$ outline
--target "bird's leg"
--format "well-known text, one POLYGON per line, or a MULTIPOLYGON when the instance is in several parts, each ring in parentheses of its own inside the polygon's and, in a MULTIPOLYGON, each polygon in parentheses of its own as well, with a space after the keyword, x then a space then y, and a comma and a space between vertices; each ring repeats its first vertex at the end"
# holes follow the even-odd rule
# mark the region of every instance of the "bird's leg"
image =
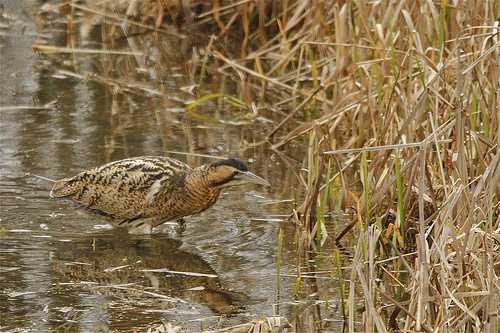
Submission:
POLYGON ((141 218, 143 219, 139 219, 129 222, 127 225, 129 235, 130 234, 151 234, 152 232, 153 226, 152 228, 153 222, 151 218, 141 218))
POLYGON ((184 232, 186 228, 186 223, 184 219, 182 218, 176 220, 177 224, 176 230, 179 235, 183 233, 181 232, 184 232))

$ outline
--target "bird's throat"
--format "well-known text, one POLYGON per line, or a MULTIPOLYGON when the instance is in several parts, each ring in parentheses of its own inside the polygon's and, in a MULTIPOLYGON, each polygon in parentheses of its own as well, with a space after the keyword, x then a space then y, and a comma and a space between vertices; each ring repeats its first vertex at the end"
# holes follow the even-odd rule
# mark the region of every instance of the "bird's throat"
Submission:
POLYGON ((203 167, 200 167, 193 170, 193 172, 186 177, 185 191, 187 192, 187 198, 186 203, 193 207, 197 207, 199 211, 205 210, 214 204, 217 200, 220 193, 220 188, 214 187, 211 180, 207 169, 203 167))

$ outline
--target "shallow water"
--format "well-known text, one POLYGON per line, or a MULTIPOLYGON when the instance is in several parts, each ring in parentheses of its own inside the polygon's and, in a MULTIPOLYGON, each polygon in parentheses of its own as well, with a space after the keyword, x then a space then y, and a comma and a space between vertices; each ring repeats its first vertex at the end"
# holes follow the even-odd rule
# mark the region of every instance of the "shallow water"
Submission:
MULTIPOLYGON (((136 47, 149 50, 145 57, 100 55, 50 56, 32 53, 32 45, 38 43, 65 46, 65 36, 37 16, 38 1, 5 1, 0 38, 0 155, 0 331, 131 331, 143 329, 162 319, 192 331, 247 322, 262 315, 281 315, 295 321, 296 328, 315 327, 329 330, 341 326, 335 299, 330 299, 336 286, 328 273, 319 278, 304 278, 300 292, 294 292, 298 263, 303 271, 331 269, 328 259, 316 254, 314 262, 305 262, 296 251, 293 226, 284 221, 299 198, 301 185, 295 172, 300 166, 291 158, 285 158, 263 148, 244 149, 249 142, 258 141, 273 115, 259 115, 257 119, 227 104, 204 103, 191 113, 179 102, 196 98, 188 92, 192 84, 190 67, 195 40, 157 39, 146 36, 112 43, 106 47, 132 51, 136 47), (160 233, 149 236, 134 236, 113 228, 104 221, 47 198, 51 183, 33 175, 55 179, 72 175, 84 169, 117 159, 142 155, 170 155, 196 166, 210 160, 195 154, 239 157, 249 162, 250 169, 274 184, 270 189, 256 187, 236 188, 223 193, 215 206, 201 214, 187 219, 187 229, 179 235, 174 226, 166 225, 160 233), (120 79, 130 83, 144 84, 144 88, 118 92, 112 85, 72 77, 62 70, 78 73, 97 73, 103 77, 120 79), (276 256, 277 234, 280 227, 285 230, 280 283, 276 277, 276 256), (48 109, 10 108, 22 106, 39 106, 52 103, 48 109), (189 152, 184 155, 171 152, 189 152)), ((213 77, 197 88, 205 93, 219 92, 223 77, 213 77)), ((101 48, 95 30, 89 48, 101 48)), ((236 93, 240 87, 227 83, 227 89, 236 93)), ((301 151, 289 153, 300 157, 301 151)))

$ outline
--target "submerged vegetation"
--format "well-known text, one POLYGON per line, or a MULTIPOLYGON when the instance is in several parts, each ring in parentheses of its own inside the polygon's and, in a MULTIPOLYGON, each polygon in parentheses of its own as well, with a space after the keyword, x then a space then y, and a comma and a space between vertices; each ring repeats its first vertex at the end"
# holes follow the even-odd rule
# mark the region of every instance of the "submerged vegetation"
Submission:
MULTIPOLYGON (((33 49, 46 53, 70 53, 70 60, 54 74, 95 81, 111 88, 113 95, 113 114, 119 112, 120 97, 148 95, 166 108, 177 102, 193 119, 212 121, 216 118, 196 111, 202 103, 225 103, 235 113, 229 122, 254 123, 255 129, 241 146, 241 151, 266 150, 302 165, 294 170, 304 193, 285 224, 294 224, 294 233, 277 232, 276 263, 278 287, 284 243, 295 243, 299 256, 294 291, 297 298, 316 297, 317 302, 335 299, 346 331, 497 332, 499 328, 500 222, 500 66, 499 1, 308 1, 292 0, 270 1, 134 1, 87 1, 81 4, 69 2, 45 8, 40 15, 63 14, 67 37, 65 46, 37 44, 33 49), (189 52, 192 59, 184 64, 192 85, 185 90, 191 101, 174 101, 167 95, 164 77, 172 73, 161 65, 162 57, 177 57, 179 52, 189 52), (314 277, 318 254, 332 266, 328 274, 335 286, 322 300, 302 279, 314 277), (80 53, 104 54, 96 72, 80 69, 74 56, 80 53), (100 50, 82 46, 89 35, 100 33, 104 44, 100 50), (352 223, 337 225, 336 215, 348 212, 352 223), (335 241, 334 250, 326 253, 321 249, 327 241, 335 241), (141 35, 140 43, 128 37, 141 35), (344 249, 352 249, 350 257, 344 249)), ((323 328, 320 314, 304 326, 288 318, 297 331, 323 328)))

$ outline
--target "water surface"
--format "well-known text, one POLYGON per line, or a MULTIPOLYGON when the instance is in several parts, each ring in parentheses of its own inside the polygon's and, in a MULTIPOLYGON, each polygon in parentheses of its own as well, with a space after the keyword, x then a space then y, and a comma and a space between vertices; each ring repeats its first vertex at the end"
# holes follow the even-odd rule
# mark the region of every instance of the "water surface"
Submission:
MULTIPOLYGON (((202 85, 193 86, 193 51, 199 43, 206 43, 206 36, 179 39, 147 35, 111 42, 104 47, 129 51, 142 50, 146 56, 82 55, 43 55, 32 52, 32 44, 66 45, 73 42, 82 47, 103 48, 98 28, 84 46, 81 40, 69 41, 56 23, 49 24, 38 16, 39 3, 35 1, 6 1, 3 8, 0 42, 0 155, 0 331, 106 331, 110 330, 129 331, 144 329, 161 319, 194 330, 243 323, 264 315, 303 319, 297 327, 337 328, 338 310, 330 294, 336 286, 328 273, 320 278, 306 278, 297 292, 296 278, 299 264, 304 272, 330 267, 328 260, 319 255, 314 262, 304 263, 294 241, 295 228, 285 221, 300 196, 299 165, 295 158, 281 156, 263 147, 247 149, 249 144, 260 140, 274 114, 255 115, 219 101, 205 103, 188 113, 183 102, 207 93, 218 92, 224 85, 226 92, 238 95, 239 87, 216 75, 206 79, 202 85), (76 211, 73 207, 48 199, 50 182, 34 176, 38 175, 52 179, 70 176, 85 169, 118 159, 141 155, 165 155, 178 158, 194 166, 211 161, 202 155, 239 157, 248 162, 251 170, 269 180, 274 185, 269 189, 249 186, 225 191, 216 205, 202 214, 187 219, 187 228, 182 234, 168 224, 160 233, 149 236, 136 236, 112 227, 97 217, 76 211), (280 227, 285 230, 280 283, 276 277, 277 232, 280 227), (119 80, 118 85, 75 77, 67 73, 96 73, 102 78, 119 80), (49 106, 35 110, 18 106, 49 106), (123 82, 131 84, 125 92, 123 82)), ((301 157, 298 149, 287 155, 301 157)))

